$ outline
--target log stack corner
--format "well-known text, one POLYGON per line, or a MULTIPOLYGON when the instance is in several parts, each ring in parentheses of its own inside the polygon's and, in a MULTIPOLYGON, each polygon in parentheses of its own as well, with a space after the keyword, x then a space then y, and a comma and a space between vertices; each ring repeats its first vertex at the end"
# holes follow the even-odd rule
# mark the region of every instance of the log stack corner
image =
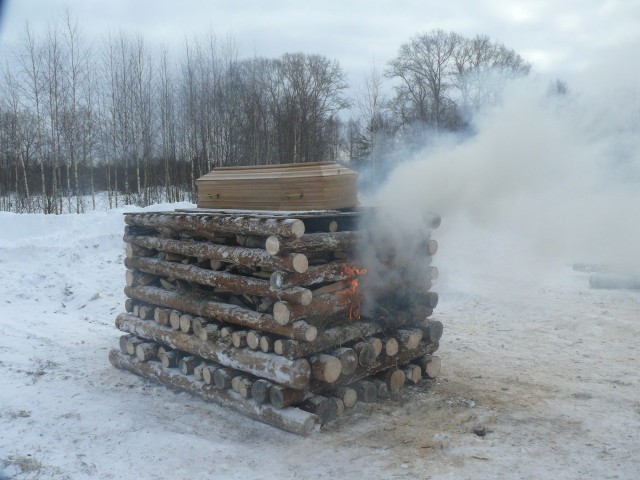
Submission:
MULTIPOLYGON (((116 367, 193 394, 270 425, 305 436, 360 404, 394 396, 405 385, 438 376, 441 360, 435 355, 442 332, 442 323, 429 318, 439 297, 429 289, 438 272, 435 267, 425 266, 420 292, 414 292, 410 302, 394 302, 394 294, 381 295, 375 312, 354 318, 354 307, 360 307, 362 292, 354 290, 355 282, 367 268, 358 256, 359 225, 372 211, 364 208, 297 212, 199 209, 125 214, 126 311, 116 317, 116 327, 123 332, 118 349, 111 350, 109 360, 116 367)), ((427 266, 438 245, 428 238, 428 247, 423 252, 427 266)))

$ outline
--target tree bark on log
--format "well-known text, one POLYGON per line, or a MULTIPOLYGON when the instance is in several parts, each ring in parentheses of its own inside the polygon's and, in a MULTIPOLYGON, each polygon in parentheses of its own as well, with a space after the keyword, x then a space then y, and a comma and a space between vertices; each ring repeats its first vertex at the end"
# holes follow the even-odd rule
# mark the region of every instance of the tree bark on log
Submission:
POLYGON ((281 271, 275 271, 271 274, 270 281, 271 285, 276 288, 282 288, 290 286, 306 286, 323 283, 337 282, 350 279, 354 277, 353 269, 347 262, 341 261, 334 261, 323 265, 309 267, 307 271, 303 273, 296 273, 281 271))
POLYGON ((367 337, 383 331, 384 327, 378 323, 368 322, 354 322, 348 324, 330 328, 321 333, 315 341, 311 342, 301 342, 293 340, 276 340, 274 344, 274 350, 277 354, 282 355, 289 359, 294 359, 304 357, 327 349, 341 344, 348 343, 359 338, 367 337))
POLYGON ((301 321, 285 326, 278 324, 272 316, 245 309, 234 305, 211 301, 207 300, 200 296, 188 293, 180 293, 168 291, 157 287, 125 287, 125 294, 129 297, 163 307, 176 309, 203 317, 212 318, 222 322, 227 322, 253 329, 267 332, 292 339, 306 341, 314 341, 317 336, 317 328, 301 321))
POLYGON ((270 255, 277 256, 292 253, 303 253, 303 254, 327 251, 338 251, 351 250, 356 246, 359 236, 358 232, 344 231, 346 232, 322 233, 312 233, 304 235, 298 238, 281 238, 276 235, 269 236, 265 243, 265 248, 270 255))
POLYGON ((124 235, 124 241, 131 244, 162 251, 171 252, 198 258, 208 259, 212 261, 229 263, 251 267, 261 267, 270 270, 281 270, 298 273, 305 273, 308 268, 308 258, 302 254, 293 254, 274 257, 262 249, 258 249, 221 245, 204 242, 172 240, 156 237, 124 235))
POLYGON ((309 320, 326 319, 341 313, 349 311, 354 301, 353 297, 347 294, 346 290, 340 290, 340 291, 314 296, 310 304, 306 306, 285 301, 279 301, 275 303, 273 309, 274 317, 279 324, 286 325, 304 319, 309 320))
POLYGON ((154 322, 141 320, 128 314, 120 314, 116 320, 116 326, 119 330, 136 335, 203 358, 265 378, 294 389, 302 389, 309 383, 311 376, 311 370, 309 362, 305 359, 289 360, 279 356, 266 354, 262 352, 245 349, 241 350, 219 344, 221 343, 204 342, 191 335, 169 329, 158 325, 154 322))
POLYGON ((303 236, 305 229, 304 223, 298 219, 283 219, 248 217, 232 216, 216 216, 197 214, 173 213, 168 212, 155 214, 151 213, 125 214, 125 221, 127 225, 154 228, 160 228, 165 227, 180 231, 184 230, 208 232, 220 232, 233 234, 262 236, 275 235, 287 238, 299 238, 303 236))
POLYGON ((302 436, 307 436, 316 430, 320 420, 316 415, 293 408, 276 409, 271 406, 260 404, 249 399, 244 399, 234 392, 216 389, 210 385, 198 384, 174 370, 165 369, 159 364, 155 362, 142 363, 136 359, 123 355, 116 350, 112 350, 109 356, 110 362, 117 368, 130 371, 141 376, 154 380, 171 388, 185 391, 228 408, 262 422, 302 436))
POLYGON ((227 272, 214 271, 200 268, 194 265, 190 265, 149 258, 137 258, 133 259, 125 259, 125 265, 129 268, 156 275, 166 276, 216 288, 220 288, 232 293, 254 295, 268 297, 277 300, 283 300, 302 305, 309 305, 313 299, 311 290, 301 287, 290 287, 279 289, 273 288, 268 281, 246 276, 232 274, 227 272))

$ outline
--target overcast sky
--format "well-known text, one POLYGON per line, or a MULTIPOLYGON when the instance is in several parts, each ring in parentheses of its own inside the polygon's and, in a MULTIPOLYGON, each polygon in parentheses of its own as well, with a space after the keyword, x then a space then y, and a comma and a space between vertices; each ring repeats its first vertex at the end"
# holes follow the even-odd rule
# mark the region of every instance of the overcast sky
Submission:
POLYGON ((5 0, 0 27, 0 52, 4 53, 8 45, 17 40, 27 20, 36 32, 44 32, 48 24, 67 7, 80 22, 84 36, 99 43, 109 29, 141 33, 153 45, 165 44, 177 52, 187 36, 206 33, 211 29, 219 36, 233 36, 242 55, 278 56, 285 52, 319 53, 339 61, 349 75, 352 83, 358 83, 373 62, 381 68, 395 55, 400 45, 417 33, 439 28, 469 36, 481 33, 514 49, 532 63, 536 72, 569 79, 595 62, 614 45, 637 41, 640 31, 640 0, 533 0, 525 1, 503 0, 318 0, 314 2, 284 0, 5 0))

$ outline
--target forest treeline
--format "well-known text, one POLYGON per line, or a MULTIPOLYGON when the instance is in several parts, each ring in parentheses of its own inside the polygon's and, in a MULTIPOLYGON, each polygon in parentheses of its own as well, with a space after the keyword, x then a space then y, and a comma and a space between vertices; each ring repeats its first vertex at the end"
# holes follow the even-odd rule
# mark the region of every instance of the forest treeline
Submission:
POLYGON ((147 205, 161 201, 195 200, 195 179, 219 166, 249 165, 321 161, 338 161, 369 172, 373 181, 384 177, 402 151, 443 132, 469 132, 472 114, 484 105, 495 102, 506 81, 529 74, 531 66, 514 51, 481 35, 471 38, 439 30, 416 35, 399 47, 397 55, 380 70, 373 68, 364 80, 362 91, 349 96, 347 75, 337 61, 318 54, 287 53, 277 58, 242 58, 233 40, 219 40, 212 34, 186 41, 179 55, 170 55, 167 49, 149 45, 141 35, 132 35, 122 31, 108 35, 102 42, 91 44, 83 36, 81 27, 68 11, 45 32, 35 32, 26 24, 22 38, 3 62, 0 95, 0 211, 60 213, 95 208, 95 193, 106 192, 109 208, 128 204, 147 205))

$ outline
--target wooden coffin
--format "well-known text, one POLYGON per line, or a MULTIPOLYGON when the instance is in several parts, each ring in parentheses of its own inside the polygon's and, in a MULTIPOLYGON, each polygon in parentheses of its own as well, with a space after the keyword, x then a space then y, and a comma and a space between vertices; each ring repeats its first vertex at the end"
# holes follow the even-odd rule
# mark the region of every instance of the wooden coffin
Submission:
POLYGON ((357 206, 357 172, 333 162, 288 164, 239 167, 220 167, 196 180, 199 208, 261 210, 322 210, 351 208, 357 206))

